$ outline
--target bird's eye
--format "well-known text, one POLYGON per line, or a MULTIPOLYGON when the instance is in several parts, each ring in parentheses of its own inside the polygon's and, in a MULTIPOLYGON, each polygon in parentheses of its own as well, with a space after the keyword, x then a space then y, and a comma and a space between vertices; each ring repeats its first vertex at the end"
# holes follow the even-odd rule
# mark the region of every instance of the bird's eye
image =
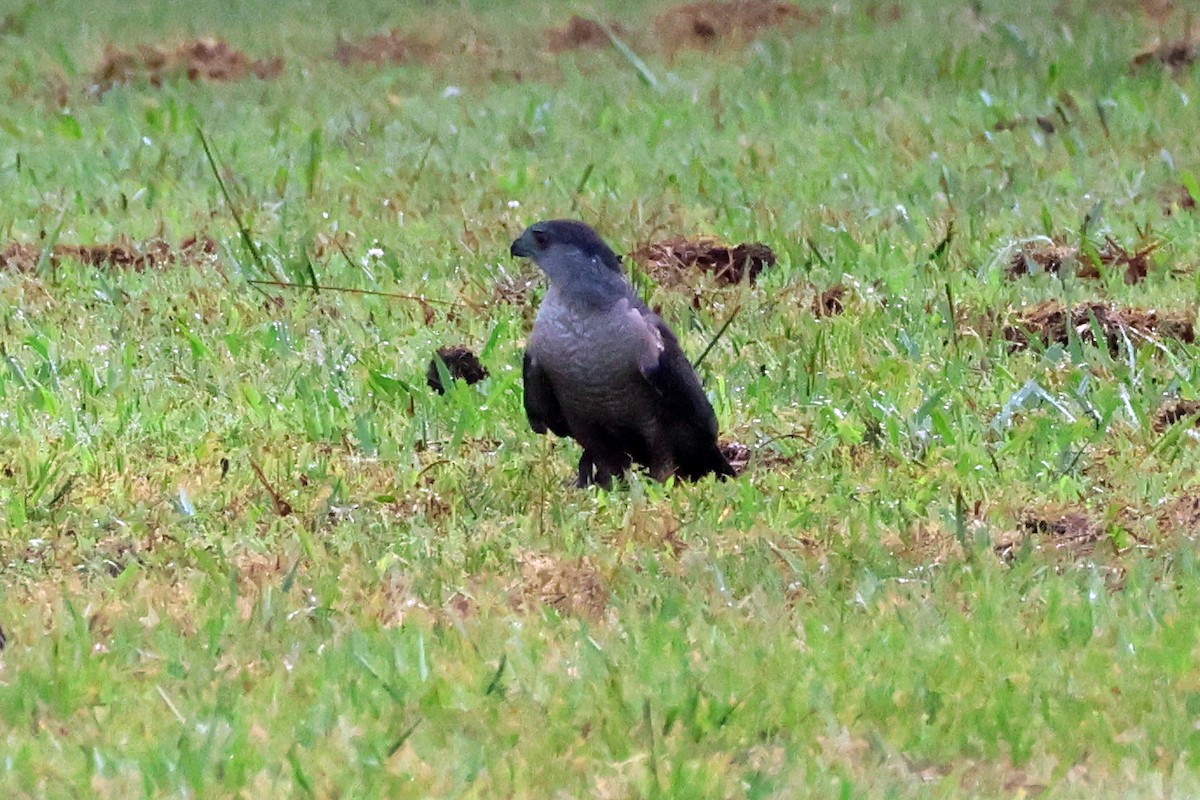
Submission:
POLYGON ((549 238, 543 231, 533 230, 533 238, 535 243, 539 249, 546 249, 549 245, 549 238))

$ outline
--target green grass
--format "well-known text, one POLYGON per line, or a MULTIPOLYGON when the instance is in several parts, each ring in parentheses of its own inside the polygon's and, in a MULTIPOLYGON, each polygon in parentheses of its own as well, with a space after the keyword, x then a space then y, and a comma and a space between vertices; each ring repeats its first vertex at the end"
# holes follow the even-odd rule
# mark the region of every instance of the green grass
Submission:
POLYGON ((44 251, 36 270, 0 272, 0 627, 0 795, 7 797, 1014 797, 1166 797, 1198 793, 1200 571, 1193 542, 1200 451, 1188 420, 1159 431, 1152 422, 1167 396, 1200 399, 1195 346, 1170 339, 1106 349, 1075 335, 1066 344, 1013 352, 1002 332, 1023 305, 1093 301, 1194 314, 1200 216, 1163 203, 1196 182, 1197 70, 1129 69, 1129 60, 1158 28, 1130 1, 982 4, 979 13, 921 0, 892 20, 870 3, 841 3, 819 23, 708 53, 666 53, 650 32, 661 2, 609 5, 658 88, 617 50, 546 54, 540 30, 589 7, 513 3, 221 2, 60 3, 0 8, 0 248, 17 241, 44 251), (578 454, 572 443, 535 436, 524 421, 518 364, 543 284, 532 268, 507 258, 510 239, 534 219, 570 215, 586 219, 623 253, 665 236, 707 234, 768 243, 780 258, 755 287, 659 286, 637 265, 633 275, 696 356, 735 309, 741 312, 701 368, 725 435, 753 448, 749 470, 734 482, 660 486, 638 476, 613 493, 567 488, 578 454), (96 98, 87 88, 105 44, 171 43, 216 34, 256 56, 287 59, 279 80, 120 86, 96 98), (1160 241, 1148 280, 1006 277, 1004 254, 1034 235, 1098 248, 1107 234, 1127 246, 1160 241), (53 246, 195 236, 218 240, 215 259, 141 271, 48 258, 53 246), (443 43, 445 56, 425 65, 341 67, 331 57, 337 35, 355 39, 396 26, 443 43), (434 348, 459 342, 476 349, 492 376, 437 397, 423 383, 434 348), (1067 515, 1085 519, 1089 542, 1029 530, 1067 515), (814 317, 813 298, 845 284, 844 314, 814 317), (255 280, 315 283, 384 294, 275 289, 255 280), (210 144, 231 208, 204 154, 199 130, 210 144), (259 255, 239 237, 237 211, 259 255))

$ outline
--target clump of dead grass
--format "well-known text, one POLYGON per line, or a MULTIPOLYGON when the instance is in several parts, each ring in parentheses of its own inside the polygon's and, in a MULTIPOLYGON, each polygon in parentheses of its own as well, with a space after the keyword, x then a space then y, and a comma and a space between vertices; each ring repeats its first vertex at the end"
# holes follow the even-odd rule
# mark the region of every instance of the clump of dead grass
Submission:
POLYGON ((747 243, 731 246, 711 237, 688 238, 678 237, 645 245, 629 255, 660 283, 669 285, 685 281, 690 270, 711 274, 718 283, 729 285, 745 281, 752 284, 766 268, 774 266, 777 260, 775 253, 763 243, 747 243))
POLYGON ((1129 250, 1110 236, 1106 236, 1104 244, 1100 248, 1089 253, 1082 252, 1079 247, 1050 239, 1037 239, 1024 242, 1013 253, 1007 265, 1008 275, 1012 278, 1041 273, 1060 275, 1072 270, 1077 277, 1089 279, 1100 279, 1105 271, 1118 270, 1122 272, 1126 284, 1133 285, 1145 280, 1154 266, 1151 256, 1160 246, 1160 242, 1151 242, 1135 250, 1129 250))
POLYGON ((1126 341, 1136 344, 1141 340, 1175 339, 1187 343, 1194 342, 1194 322, 1183 313, 1121 307, 1099 302, 1081 303, 1069 308, 1056 301, 1047 301, 1017 315, 1016 320, 1004 327, 1003 334, 1015 350, 1024 349, 1036 342, 1044 346, 1055 344, 1067 344, 1073 336, 1090 344, 1097 344, 1096 337, 1097 328, 1103 336, 1107 347, 1114 354, 1120 351, 1126 341))
POLYGON ((1200 401, 1192 400, 1177 399, 1166 403, 1157 410, 1153 422, 1154 431, 1161 433, 1176 424, 1187 419, 1191 419, 1193 426, 1200 425, 1200 401))

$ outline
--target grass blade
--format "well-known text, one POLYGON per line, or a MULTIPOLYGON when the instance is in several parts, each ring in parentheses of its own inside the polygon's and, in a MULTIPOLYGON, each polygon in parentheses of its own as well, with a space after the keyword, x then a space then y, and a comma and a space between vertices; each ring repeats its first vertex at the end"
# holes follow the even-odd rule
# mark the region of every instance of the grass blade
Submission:
POLYGON ((196 130, 208 163, 215 179, 237 225, 241 239, 251 254, 257 266, 263 274, 269 274, 259 249, 254 241, 237 208, 220 173, 217 163, 213 155, 207 139, 201 126, 197 125, 196 130))

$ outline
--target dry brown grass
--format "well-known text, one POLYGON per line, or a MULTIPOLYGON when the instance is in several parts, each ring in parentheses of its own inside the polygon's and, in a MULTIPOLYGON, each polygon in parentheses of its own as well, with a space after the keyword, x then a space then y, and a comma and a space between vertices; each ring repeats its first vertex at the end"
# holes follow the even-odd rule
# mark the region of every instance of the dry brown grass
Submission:
POLYGON ((1146 339, 1156 340, 1170 338, 1187 343, 1194 342, 1194 322, 1189 316, 1180 312, 1161 312, 1156 310, 1121 307, 1099 302, 1081 303, 1069 308, 1056 301, 1047 301, 1017 315, 1014 321, 1005 326, 1003 334, 1015 349, 1024 349, 1034 342, 1047 346, 1053 344, 1067 344, 1073 335, 1087 343, 1096 344, 1096 327, 1100 331, 1110 352, 1115 354, 1121 350, 1127 340, 1136 345, 1146 339))
POLYGON ((1154 266, 1151 256, 1161 244, 1153 241, 1135 250, 1129 250, 1111 237, 1106 236, 1104 244, 1089 257, 1081 252, 1079 247, 1055 241, 1038 240, 1027 242, 1015 251, 1008 265, 1009 276, 1014 278, 1041 272, 1058 275, 1071 271, 1078 277, 1092 279, 1102 278, 1102 271, 1117 270, 1122 273, 1126 284, 1133 285, 1145 280, 1154 266))

